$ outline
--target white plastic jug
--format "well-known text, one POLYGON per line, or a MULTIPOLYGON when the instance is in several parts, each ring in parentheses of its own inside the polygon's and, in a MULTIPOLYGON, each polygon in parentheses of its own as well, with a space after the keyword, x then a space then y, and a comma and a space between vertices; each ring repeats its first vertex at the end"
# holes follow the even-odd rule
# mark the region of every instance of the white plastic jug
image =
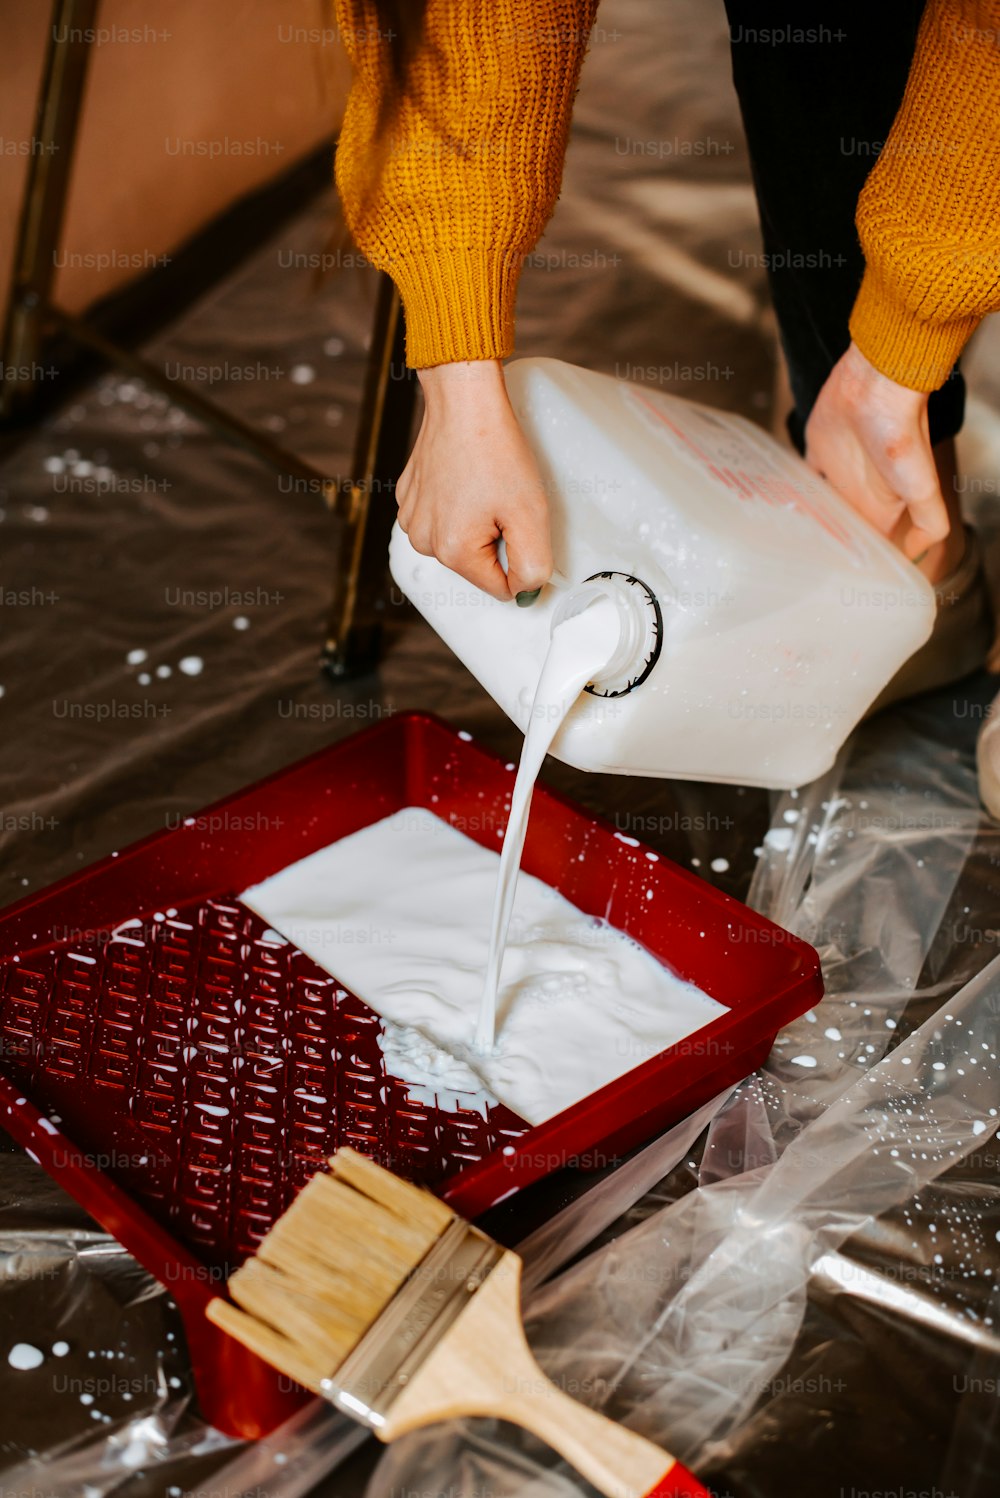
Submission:
POLYGON ((791 788, 826 771, 846 737, 895 672, 932 631, 934 592, 921 574, 798 458, 750 422, 736 416, 547 358, 528 358, 509 365, 505 373, 512 402, 538 461, 550 499, 556 576, 530 608, 494 601, 435 560, 416 554, 397 524, 390 543, 390 568, 399 587, 517 725, 524 731, 555 616, 575 606, 569 595, 586 580, 618 598, 623 630, 615 658, 572 708, 550 751, 565 762, 587 770, 791 788))

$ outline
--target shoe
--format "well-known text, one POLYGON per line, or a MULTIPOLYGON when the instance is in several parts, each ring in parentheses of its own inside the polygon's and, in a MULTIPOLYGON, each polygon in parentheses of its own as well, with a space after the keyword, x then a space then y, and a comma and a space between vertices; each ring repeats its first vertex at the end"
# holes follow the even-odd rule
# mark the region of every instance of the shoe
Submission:
MULTIPOLYGON (((984 569, 981 548, 975 532, 966 525, 966 546, 961 562, 953 572, 934 585, 937 602, 937 611, 931 636, 903 665, 870 708, 866 717, 905 698, 950 685, 984 666, 994 640, 994 620, 992 600, 984 569)), ((1000 775, 1000 744, 997 740, 997 770, 1000 775)))

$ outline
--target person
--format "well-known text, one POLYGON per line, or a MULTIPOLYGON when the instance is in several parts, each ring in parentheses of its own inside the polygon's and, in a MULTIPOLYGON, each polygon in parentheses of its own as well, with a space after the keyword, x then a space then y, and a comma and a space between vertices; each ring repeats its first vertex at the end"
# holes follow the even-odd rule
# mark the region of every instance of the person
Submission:
MULTIPOLYGON (((939 608, 931 640, 907 662, 877 704, 957 680, 982 664, 992 639, 992 613, 975 536, 961 524, 953 441, 962 424, 965 390, 957 359, 983 317, 1000 306, 1000 0, 899 0, 885 8, 845 1, 809 8, 808 25, 828 41, 809 48, 774 45, 775 29, 803 24, 796 7, 727 0, 733 73, 750 151, 772 295, 794 400, 789 433, 807 461, 934 583, 939 608)), ((338 143, 335 174, 348 226, 365 256, 393 277, 405 308, 408 365, 417 370, 425 403, 421 428, 397 488, 400 523, 413 545, 499 599, 530 603, 553 570, 546 497, 536 464, 505 393, 502 361, 513 351, 515 298, 521 264, 540 236, 558 196, 576 91, 598 0, 336 0, 338 20, 355 72, 338 143), (506 542, 507 573, 496 555, 501 535, 506 542)), ((979 740, 980 789, 989 811, 1000 817, 1000 709, 990 714, 979 740)))

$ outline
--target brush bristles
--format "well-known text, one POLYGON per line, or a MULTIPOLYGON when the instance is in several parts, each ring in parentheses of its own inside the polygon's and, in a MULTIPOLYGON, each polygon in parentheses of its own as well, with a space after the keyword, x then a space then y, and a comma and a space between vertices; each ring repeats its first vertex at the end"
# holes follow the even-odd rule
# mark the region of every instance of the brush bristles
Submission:
POLYGON ((331 1159, 334 1178, 388 1209, 415 1228, 420 1227, 439 1236, 455 1217, 454 1211, 427 1190, 404 1181, 369 1158, 348 1147, 342 1147, 331 1159))
POLYGON ((208 1318, 292 1378, 318 1393, 322 1379, 331 1376, 378 1318, 396 1292, 455 1217, 453 1211, 428 1192, 403 1181, 357 1152, 345 1147, 331 1157, 332 1176, 314 1176, 263 1240, 256 1254, 228 1279, 229 1292, 242 1310, 216 1298, 207 1307, 208 1318))

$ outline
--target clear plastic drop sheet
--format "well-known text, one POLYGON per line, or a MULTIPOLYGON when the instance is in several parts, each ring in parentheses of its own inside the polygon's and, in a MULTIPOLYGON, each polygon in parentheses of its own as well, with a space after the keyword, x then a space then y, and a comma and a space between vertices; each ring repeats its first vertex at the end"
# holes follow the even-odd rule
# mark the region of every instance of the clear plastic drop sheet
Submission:
MULTIPOLYGON (((526 1248, 530 1335, 547 1369, 569 1387, 677 1448, 718 1492, 753 1498, 908 1490, 994 1498, 1000 1466, 993 1276, 1000 1268, 1000 1174, 983 1060, 958 1077, 960 1051, 1000 1016, 990 964, 1000 947, 1000 834, 977 810, 971 747, 996 683, 985 676, 864 727, 831 777, 779 802, 740 787, 590 777, 550 762, 546 779, 634 835, 742 897, 816 943, 829 994, 815 1014, 784 1033, 766 1071, 604 1177, 564 1173, 529 1201, 505 1203, 497 1231, 526 1248), (905 1100, 930 1068, 925 1118, 905 1100), (931 1142, 911 1159, 917 1129, 931 1142)), ((382 716, 411 706, 436 710, 510 760, 518 733, 425 625, 391 594, 385 657, 372 677, 335 687, 317 671, 339 531, 316 495, 288 484, 135 380, 109 371, 20 443, 0 466, 0 900, 39 888, 382 716)), ((780 426, 784 411, 747 155, 730 78, 723 7, 698 0, 605 0, 581 85, 560 205, 520 284, 517 349, 663 382, 664 388, 780 426)), ((495 1498, 580 1492, 575 1476, 513 1428, 470 1422, 382 1451, 314 1412, 263 1448, 239 1447, 204 1426, 171 1298, 26 1157, 9 1145, 0 1155, 0 1485, 17 1498, 159 1498, 361 1493, 372 1467, 371 1498, 495 1498), (19 1343, 43 1358, 35 1368, 10 1364, 19 1343)), ((375 294, 371 273, 349 262, 315 277, 336 220, 331 193, 282 228, 145 351, 171 371, 334 475, 347 473, 375 294)), ((972 395, 962 446, 965 479, 997 573, 996 473, 1000 470, 1000 327, 992 320, 965 361, 972 395)))
MULTIPOLYGON (((907 1490, 908 1475, 949 1482, 961 1498, 994 1492, 1000 1461, 1000 1430, 992 1406, 976 1424, 966 1398, 998 1388, 1000 1305, 994 1278, 1000 1263, 1000 1187, 989 1173, 1000 1112, 1000 961, 980 945, 978 961, 932 962, 941 942, 964 949, 953 922, 972 913, 963 889, 994 878, 1000 835, 982 826, 970 757, 920 733, 923 708, 888 714, 860 734, 834 775, 798 794, 779 798, 753 889, 757 902, 821 948, 829 993, 814 1011, 782 1032, 765 1068, 723 1101, 707 1129, 697 1185, 533 1292, 526 1306, 530 1340, 546 1372, 581 1398, 660 1441, 721 1491, 783 1491, 754 1483, 755 1452, 744 1448, 788 1391, 823 1392, 825 1376, 788 1374, 789 1363, 804 1358, 824 1303, 852 1293, 887 1317, 902 1317, 936 1387, 938 1449, 923 1440, 909 1456, 890 1438, 870 1466, 853 1450, 810 1472, 807 1491, 819 1495, 865 1486, 907 1490), (975 1425, 975 1439, 950 1439, 963 1419, 975 1425), (953 1369, 944 1388, 940 1362, 953 1369)), ((523 1492, 529 1468, 532 1492, 565 1494, 575 1479, 527 1438, 518 1438, 501 1487, 496 1477, 512 1434, 479 1426, 411 1437, 385 1456, 369 1493, 384 1498, 410 1481, 425 1491, 523 1492)), ((856 1416, 883 1431, 895 1416, 893 1392, 876 1389, 856 1416)), ((613 1179, 563 1214, 564 1233, 575 1213, 594 1212, 613 1179)), ((811 1402, 812 1420, 824 1425, 823 1399, 811 1402)), ((826 1380, 834 1396, 850 1388, 842 1377, 826 1380)))

